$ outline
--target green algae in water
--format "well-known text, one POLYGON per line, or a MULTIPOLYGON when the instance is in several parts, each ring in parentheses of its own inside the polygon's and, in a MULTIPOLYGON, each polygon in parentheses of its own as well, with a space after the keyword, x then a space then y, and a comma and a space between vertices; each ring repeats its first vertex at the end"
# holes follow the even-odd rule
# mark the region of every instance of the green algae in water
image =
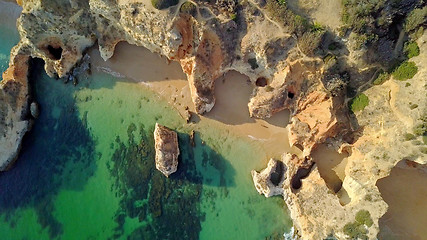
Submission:
POLYGON ((51 240, 61 235, 63 231, 62 225, 54 216, 54 203, 56 194, 60 191, 65 189, 75 191, 81 190, 86 182, 95 171, 94 158, 94 143, 87 130, 82 124, 75 109, 72 91, 64 91, 64 85, 58 82, 54 82, 45 75, 41 76, 37 73, 43 72, 41 66, 34 67, 30 78, 38 81, 33 81, 34 91, 34 96, 40 104, 41 112, 31 133, 26 136, 23 143, 23 149, 18 160, 12 169, 0 174, 1 193, 0 198, 0 212, 7 223, 2 225, 11 229, 1 229, 2 236, 6 236, 6 239, 32 239, 37 238, 46 239, 46 233, 51 240), (33 223, 34 227, 30 225, 23 231, 13 231, 19 222, 28 221, 19 217, 22 212, 32 212, 38 221, 33 223), (63 109, 58 119, 51 119, 49 110, 55 105, 63 109), (40 231, 32 232, 37 229, 45 229, 40 236, 40 231))
MULTIPOLYGON (((0 234, 7 239, 203 239, 260 239, 274 235, 281 235, 290 225, 281 198, 265 199, 255 191, 250 175, 250 169, 263 167, 263 156, 255 146, 239 139, 228 132, 208 125, 200 125, 193 149, 187 136, 191 130, 177 112, 159 97, 138 84, 127 82, 102 73, 97 73, 86 79, 82 78, 81 84, 77 88, 49 78, 44 74, 33 81, 36 101, 40 103, 42 113, 24 143, 24 148, 15 166, 8 172, 0 174, 1 197, 0 234), (154 167, 153 130, 156 121, 178 131, 181 151, 179 171, 168 178, 163 177, 154 167)), ((40 67, 36 72, 43 72, 40 67)))

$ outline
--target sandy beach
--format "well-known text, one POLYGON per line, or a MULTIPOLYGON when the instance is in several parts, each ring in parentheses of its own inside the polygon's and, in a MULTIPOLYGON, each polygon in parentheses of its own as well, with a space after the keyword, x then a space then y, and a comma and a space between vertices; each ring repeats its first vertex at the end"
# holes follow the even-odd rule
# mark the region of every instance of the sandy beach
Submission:
MULTIPOLYGON (((299 149, 295 148, 290 148, 287 135, 288 131, 286 127, 289 120, 289 111, 283 111, 276 114, 270 119, 266 120, 254 119, 250 118, 247 104, 254 87, 247 77, 232 70, 216 81, 215 88, 216 103, 212 111, 202 116, 193 116, 194 122, 203 122, 219 128, 224 128, 262 147, 266 156, 265 162, 271 157, 279 158, 285 152, 300 153, 299 149)), ((92 66, 105 71, 111 71, 148 86, 157 93, 167 100, 184 117, 188 109, 194 113, 194 107, 191 101, 190 92, 185 75, 177 62, 170 62, 165 58, 157 55, 142 47, 133 46, 125 42, 117 44, 114 56, 106 62, 100 58, 98 50, 94 49, 90 51, 92 66)), ((197 130, 197 123, 189 123, 194 125, 197 130)))

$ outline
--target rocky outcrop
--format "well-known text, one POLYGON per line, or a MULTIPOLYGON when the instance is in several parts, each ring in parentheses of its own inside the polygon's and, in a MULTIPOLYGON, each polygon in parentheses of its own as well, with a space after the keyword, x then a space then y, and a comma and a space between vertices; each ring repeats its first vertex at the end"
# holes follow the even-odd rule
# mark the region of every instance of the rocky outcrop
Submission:
MULTIPOLYGON (((331 234, 340 239, 349 238, 343 231, 344 226, 354 220, 356 213, 363 210, 369 211, 374 223, 367 227, 366 237, 373 239, 378 231, 378 218, 384 214, 387 208, 375 184, 378 179, 387 176, 395 163, 405 157, 420 163, 425 163, 421 136, 414 136, 416 144, 411 141, 402 142, 406 133, 412 133, 414 128, 425 123, 425 54, 413 59, 420 70, 410 85, 393 80, 365 91, 370 100, 370 105, 364 110, 353 115, 348 112, 347 101, 344 97, 345 84, 357 85, 358 92, 367 88, 362 84, 366 79, 361 72, 370 72, 368 64, 355 64, 362 61, 354 51, 328 49, 329 53, 347 52, 342 57, 344 63, 337 67, 337 72, 356 77, 334 81, 327 58, 309 57, 299 49, 310 47, 310 37, 305 38, 305 43, 299 38, 302 34, 288 29, 297 27, 286 24, 287 19, 296 18, 280 6, 271 12, 272 1, 219 1, 215 3, 207 1, 195 1, 196 10, 189 14, 181 11, 182 0, 178 5, 162 10, 157 10, 146 0, 127 1, 94 0, 44 1, 22 1, 23 11, 18 23, 21 40, 12 53, 11 64, 1 85, 2 93, 1 118, 0 152, 5 164, 15 158, 23 135, 29 128, 28 112, 27 62, 29 56, 44 59, 46 72, 53 77, 74 77, 73 69, 81 60, 85 49, 97 42, 102 58, 107 59, 113 55, 116 44, 122 40, 143 47, 180 63, 187 76, 193 103, 196 111, 200 114, 210 111, 215 105, 214 82, 228 71, 234 70, 248 76, 254 88, 248 107, 252 117, 267 118, 284 109, 290 109, 289 142, 302 150, 301 156, 285 154, 281 161, 270 161, 268 167, 260 173, 252 172, 257 189, 266 196, 282 193, 289 208, 296 228, 303 239, 323 239, 331 234), (328 188, 311 156, 318 145, 327 141, 335 149, 350 154, 346 161, 342 189, 335 194, 328 188), (282 170, 286 176, 277 181, 278 169, 282 161, 285 165, 282 170), (348 135, 357 125, 364 126, 353 136, 348 135), (286 18, 274 15, 284 13, 286 18), (278 18, 286 22, 277 23, 278 18), (353 121, 350 127, 349 115, 353 121)), ((160 139, 165 128, 157 126, 156 143, 156 166, 167 176, 176 170, 178 151, 176 134, 167 135, 170 142, 160 139)), ((419 43, 422 53, 426 53, 425 34, 419 43)), ((305 36, 317 36, 319 30, 314 26, 305 36)), ((337 41, 338 45, 346 41, 337 41)))
POLYGON ((26 132, 30 130, 32 123, 32 121, 29 116, 29 101, 28 78, 28 66, 29 56, 20 53, 19 48, 14 48, 12 51, 9 67, 3 74, 3 79, 0 83, 0 171, 6 170, 16 159, 20 150, 23 138, 26 132))
POLYGON ((255 187, 258 192, 266 197, 269 197, 277 195, 282 195, 284 191, 283 186, 286 176, 285 174, 287 170, 283 162, 272 159, 270 159, 266 168, 259 173, 253 169, 251 172, 255 187))
POLYGON ((173 131, 166 127, 156 123, 154 132, 155 148, 155 158, 156 168, 163 174, 167 177, 171 174, 177 171, 178 163, 178 156, 180 152, 179 149, 178 142, 177 133, 173 131))

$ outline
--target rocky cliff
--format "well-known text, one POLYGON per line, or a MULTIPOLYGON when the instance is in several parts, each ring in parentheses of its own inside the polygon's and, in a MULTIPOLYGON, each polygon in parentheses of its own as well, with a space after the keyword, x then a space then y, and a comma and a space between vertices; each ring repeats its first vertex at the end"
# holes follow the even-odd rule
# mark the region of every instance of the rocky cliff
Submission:
POLYGON ((28 66, 29 56, 21 53, 19 48, 15 47, 12 51, 12 55, 9 68, 3 74, 3 79, 0 83, 0 167, 0 171, 6 170, 17 158, 21 146, 22 140, 26 132, 30 130, 32 122, 29 110, 30 100, 29 96, 28 81, 29 68, 28 66))
MULTIPOLYGON (((262 189, 275 184, 274 194, 283 194, 299 235, 304 239, 323 239, 330 235, 343 239, 354 237, 348 226, 356 228, 357 237, 374 239, 378 231, 378 220, 388 209, 375 184, 377 179, 386 176, 397 161, 407 157, 414 161, 425 162, 425 146, 407 143, 403 143, 403 133, 407 133, 420 124, 425 127, 425 55, 426 51, 425 36, 417 40, 423 54, 413 59, 418 69, 409 86, 393 78, 382 85, 371 87, 380 70, 399 60, 403 42, 402 22, 392 23, 420 5, 405 2, 395 7, 379 6, 371 9, 384 9, 387 14, 377 32, 369 16, 360 16, 351 11, 352 6, 344 6, 346 26, 341 30, 328 20, 324 23, 326 27, 313 22, 312 18, 322 20, 321 12, 312 7, 308 13, 291 2, 288 7, 284 1, 266 0, 230 1, 222 0, 213 1, 131 0, 79 0, 43 1, 19 1, 23 8, 18 24, 21 40, 12 53, 10 66, 1 85, 5 96, 9 88, 5 85, 14 85, 15 91, 3 100, 8 108, 3 107, 1 129, 5 129, 0 141, 12 145, 2 157, 8 162, 15 158, 22 138, 30 125, 27 119, 28 105, 27 63, 29 56, 44 59, 47 75, 60 78, 69 77, 73 67, 81 61, 84 51, 96 43, 104 60, 111 57, 118 42, 125 41, 148 49, 180 63, 187 76, 195 109, 200 114, 210 111, 215 105, 214 81, 232 69, 248 76, 254 88, 248 107, 251 117, 267 118, 284 109, 292 111, 289 129, 289 142, 302 150, 301 156, 285 154, 279 163, 271 165, 264 173, 252 173, 259 183, 257 189, 268 196, 273 194, 262 189), (342 181, 342 187, 335 192, 329 189, 311 154, 320 144, 325 142, 337 150, 348 154, 342 181), (278 184, 270 183, 268 179, 282 163, 285 176, 278 184), (367 27, 361 29, 356 23, 363 17, 367 27), (407 95, 412 95, 411 103, 415 108, 408 110, 407 95), (366 221, 356 221, 362 213, 366 221), (369 103, 366 108, 366 95, 369 103)), ((424 23, 422 22, 409 30, 412 34, 424 23)), ((422 129, 414 138, 422 138, 426 131, 422 129)))

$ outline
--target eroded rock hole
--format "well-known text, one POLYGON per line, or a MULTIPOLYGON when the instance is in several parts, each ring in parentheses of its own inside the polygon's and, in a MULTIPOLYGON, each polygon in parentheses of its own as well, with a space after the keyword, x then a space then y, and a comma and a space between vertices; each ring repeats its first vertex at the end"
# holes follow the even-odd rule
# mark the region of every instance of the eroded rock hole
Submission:
POLYGON ((271 182, 276 186, 278 186, 281 181, 282 181, 284 169, 284 165, 283 162, 279 161, 277 161, 276 167, 274 171, 271 175, 270 178, 271 182))
POLYGON ((54 47, 50 45, 49 44, 47 48, 49 52, 55 61, 56 60, 57 60, 61 59, 63 50, 61 47, 54 47))
POLYGON ((337 193, 342 189, 342 185, 345 177, 345 169, 347 162, 346 158, 348 155, 344 153, 339 153, 335 150, 329 147, 325 144, 321 144, 316 147, 312 153, 312 157, 314 162, 315 162, 320 175, 324 180, 328 188, 335 193, 337 193))
POLYGON ((288 98, 293 99, 295 95, 293 92, 289 91, 288 92, 287 94, 288 98))
POLYGON ((266 86, 268 82, 266 78, 264 77, 259 77, 256 81, 256 86, 260 87, 264 87, 266 86))
POLYGON ((291 185, 294 190, 297 190, 301 188, 302 186, 302 182, 301 180, 307 177, 311 171, 312 167, 313 167, 314 163, 308 168, 301 168, 297 170, 296 174, 292 177, 291 181, 291 185))

